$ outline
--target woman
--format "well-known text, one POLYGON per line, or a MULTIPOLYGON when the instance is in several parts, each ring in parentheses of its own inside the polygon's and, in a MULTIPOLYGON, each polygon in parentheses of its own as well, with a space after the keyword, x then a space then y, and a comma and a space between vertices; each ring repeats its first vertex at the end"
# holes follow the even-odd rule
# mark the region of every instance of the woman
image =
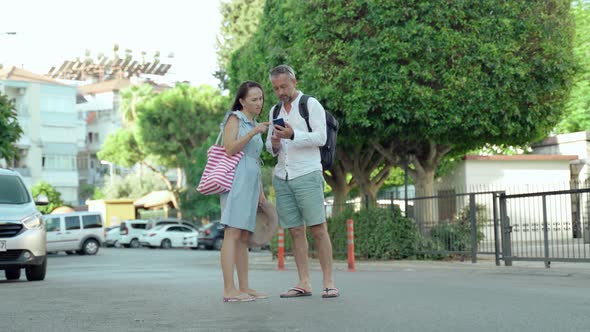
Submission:
POLYGON ((257 123, 255 119, 263 108, 264 98, 261 85, 253 81, 246 81, 240 85, 232 107, 232 112, 228 112, 225 119, 223 136, 224 146, 229 156, 244 150, 244 155, 237 166, 231 190, 221 195, 221 202, 222 212, 221 223, 226 225, 221 253, 221 261, 224 283, 224 302, 243 302, 252 301, 257 298, 265 298, 269 296, 258 292, 249 287, 248 276, 248 243, 250 235, 255 229, 257 208, 259 203, 266 200, 262 189, 260 162, 260 156, 263 145, 261 134, 267 130, 269 122, 257 123), (234 276, 234 265, 238 275, 239 290, 235 285, 234 276))

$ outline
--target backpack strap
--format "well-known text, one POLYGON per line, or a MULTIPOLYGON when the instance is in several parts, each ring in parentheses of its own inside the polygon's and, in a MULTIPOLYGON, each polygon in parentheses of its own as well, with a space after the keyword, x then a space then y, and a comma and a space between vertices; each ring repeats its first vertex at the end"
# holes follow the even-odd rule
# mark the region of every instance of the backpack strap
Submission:
POLYGON ((299 112, 301 116, 305 119, 307 125, 308 131, 308 132, 312 132, 312 130, 309 123, 309 112, 307 104, 308 100, 310 96, 305 94, 301 96, 299 104, 299 112))
POLYGON ((273 109, 273 120, 277 118, 280 112, 280 110, 282 106, 282 102, 280 102, 276 104, 273 109))

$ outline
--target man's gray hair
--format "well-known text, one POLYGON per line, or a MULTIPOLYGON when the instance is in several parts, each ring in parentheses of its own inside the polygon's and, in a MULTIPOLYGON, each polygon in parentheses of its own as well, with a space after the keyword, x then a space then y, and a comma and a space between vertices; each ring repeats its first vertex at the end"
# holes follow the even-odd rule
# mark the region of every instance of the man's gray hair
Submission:
POLYGON ((295 80, 296 78, 294 70, 289 66, 284 64, 275 67, 270 71, 270 75, 269 76, 271 80, 281 74, 287 74, 291 79, 295 80))

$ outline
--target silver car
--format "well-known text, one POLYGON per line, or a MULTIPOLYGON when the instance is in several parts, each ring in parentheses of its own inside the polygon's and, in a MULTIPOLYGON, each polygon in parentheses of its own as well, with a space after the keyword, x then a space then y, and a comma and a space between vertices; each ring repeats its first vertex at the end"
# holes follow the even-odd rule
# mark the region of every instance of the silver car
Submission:
MULTIPOLYGON (((46 250, 46 231, 41 216, 31 195, 24 183, 20 174, 12 170, 0 168, 0 270, 5 270, 6 280, 15 280, 20 278, 21 269, 25 269, 27 280, 32 281, 44 280, 46 272, 47 257, 46 250)), ((39 197, 38 205, 47 205, 47 197, 39 197)))

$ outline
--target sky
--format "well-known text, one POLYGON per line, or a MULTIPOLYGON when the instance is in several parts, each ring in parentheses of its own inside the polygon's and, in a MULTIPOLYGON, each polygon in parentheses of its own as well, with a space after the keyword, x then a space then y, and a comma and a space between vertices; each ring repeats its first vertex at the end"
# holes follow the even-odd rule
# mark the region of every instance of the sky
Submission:
POLYGON ((1 0, 0 5, 2 16, 0 23, 0 64, 17 66, 41 74, 48 73, 52 66, 59 67, 66 60, 73 60, 77 57, 83 58, 87 49, 91 51, 93 59, 101 52, 108 56, 113 55, 113 44, 119 44, 119 56, 124 57, 124 49, 132 49, 134 57, 141 59, 141 52, 145 50, 147 59, 151 60, 155 51, 160 50, 160 62, 173 64, 165 81, 189 81, 193 85, 207 84, 217 87, 218 81, 212 75, 216 68, 216 53, 215 46, 221 20, 219 9, 219 0, 166 0, 162 1, 146 0, 9 0, 1 0), (173 58, 166 57, 171 53, 175 54, 173 58), (17 32, 13 36, 6 32, 17 32))

